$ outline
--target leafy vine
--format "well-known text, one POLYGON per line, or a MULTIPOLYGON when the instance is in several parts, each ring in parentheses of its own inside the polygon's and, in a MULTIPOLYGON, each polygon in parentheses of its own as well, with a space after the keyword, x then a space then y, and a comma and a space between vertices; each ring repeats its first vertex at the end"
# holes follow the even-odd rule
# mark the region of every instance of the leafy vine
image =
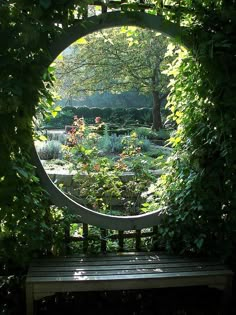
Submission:
MULTIPOLYGON (((183 252, 189 251, 197 253, 214 253, 229 256, 235 243, 236 176, 236 146, 235 85, 236 79, 235 42, 235 2, 219 0, 189 1, 177 1, 171 0, 168 6, 161 6, 159 1, 153 1, 158 12, 163 14, 167 19, 176 21, 187 27, 192 38, 193 45, 188 53, 179 52, 169 72, 172 76, 171 91, 168 104, 172 112, 172 118, 179 124, 176 136, 171 140, 176 151, 169 163, 167 173, 157 188, 153 199, 154 205, 160 202, 165 206, 166 218, 160 229, 161 238, 167 249, 183 252)), ((0 239, 3 243, 7 240, 13 240, 17 252, 21 251, 29 253, 35 250, 50 247, 44 233, 52 230, 48 212, 49 204, 35 174, 35 169, 30 163, 30 147, 32 132, 32 120, 36 110, 42 107, 42 99, 52 102, 49 90, 53 79, 47 67, 50 57, 48 49, 50 43, 86 13, 87 1, 49 0, 2 0, 0 4, 0 35, 1 39, 0 54, 0 153, 1 157, 0 170, 0 239), (32 233, 36 238, 31 238, 32 233)))

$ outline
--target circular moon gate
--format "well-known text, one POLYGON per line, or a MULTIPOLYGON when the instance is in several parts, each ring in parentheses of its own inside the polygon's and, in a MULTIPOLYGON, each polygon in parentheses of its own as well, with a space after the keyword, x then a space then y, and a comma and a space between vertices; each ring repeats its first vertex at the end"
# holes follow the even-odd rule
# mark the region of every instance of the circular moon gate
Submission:
MULTIPOLYGON (((85 20, 80 21, 75 25, 69 29, 49 47, 51 59, 47 65, 48 67, 60 53, 75 41, 80 38, 96 31, 107 28, 122 26, 137 26, 143 28, 151 29, 160 32, 181 42, 184 46, 188 46, 188 41, 183 39, 184 29, 179 27, 178 25, 165 20, 162 16, 156 16, 145 13, 137 12, 111 12, 92 17, 85 20)), ((120 230, 131 230, 140 229, 157 225, 161 220, 160 210, 140 215, 130 216, 117 216, 102 214, 85 207, 71 199, 55 186, 47 174, 42 165, 34 146, 33 147, 32 158, 33 162, 36 167, 43 186, 49 194, 52 201, 56 206, 63 207, 67 207, 70 213, 77 215, 80 217, 81 222, 107 229, 120 230)))

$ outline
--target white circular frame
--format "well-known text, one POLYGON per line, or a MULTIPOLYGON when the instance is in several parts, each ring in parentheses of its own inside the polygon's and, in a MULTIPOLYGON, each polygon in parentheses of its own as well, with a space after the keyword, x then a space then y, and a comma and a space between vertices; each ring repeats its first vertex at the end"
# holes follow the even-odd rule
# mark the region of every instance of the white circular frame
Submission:
MULTIPOLYGON (((48 65, 49 66, 61 52, 78 39, 89 34, 102 29, 121 26, 136 26, 154 30, 162 33, 177 40, 185 46, 189 46, 189 41, 186 35, 185 29, 181 28, 177 25, 166 20, 161 16, 157 16, 139 12, 119 12, 111 12, 88 18, 80 21, 75 26, 71 27, 61 36, 54 41, 49 48, 50 58, 48 65)), ((152 212, 133 216, 116 216, 99 213, 83 206, 70 198, 54 185, 42 165, 34 146, 33 145, 32 158, 33 162, 37 169, 42 185, 49 194, 51 200, 57 207, 67 207, 70 213, 78 216, 81 222, 107 229, 120 230, 135 230, 158 225, 162 218, 161 210, 153 211, 152 212)))

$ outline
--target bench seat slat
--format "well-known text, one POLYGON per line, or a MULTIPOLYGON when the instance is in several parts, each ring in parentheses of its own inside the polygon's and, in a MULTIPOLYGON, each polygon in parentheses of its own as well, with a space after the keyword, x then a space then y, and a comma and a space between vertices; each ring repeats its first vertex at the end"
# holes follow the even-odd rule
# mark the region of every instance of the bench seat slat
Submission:
POLYGON ((70 282, 83 281, 87 282, 92 281, 103 281, 110 280, 114 281, 118 280, 137 279, 143 280, 144 279, 168 278, 187 277, 193 278, 203 276, 205 277, 215 275, 221 275, 225 276, 228 275, 232 275, 232 272, 223 270, 218 270, 212 271, 206 270, 208 271, 185 271, 160 273, 160 272, 156 273, 138 274, 131 274, 127 275, 123 274, 111 275, 99 275, 89 276, 83 275, 67 276, 49 277, 45 276, 41 277, 28 277, 27 280, 28 284, 30 282, 38 283, 43 282, 65 282, 69 281, 70 282))
POLYGON ((222 265, 220 265, 216 263, 204 263, 204 264, 196 262, 186 262, 184 263, 171 263, 167 264, 161 263, 140 264, 130 265, 99 265, 95 266, 87 265, 83 265, 65 266, 66 265, 60 266, 38 266, 30 269, 28 274, 30 275, 39 273, 39 275, 45 272, 49 272, 53 273, 53 272, 76 271, 97 271, 99 267, 100 272, 101 271, 110 270, 130 270, 144 268, 146 269, 169 268, 183 267, 187 268, 194 267, 198 267, 199 269, 203 268, 207 269, 216 268, 226 269, 226 267, 222 265))
MULTIPOLYGON (((70 261, 91 262, 95 262, 104 260, 109 261, 117 261, 119 262, 124 260, 125 261, 138 261, 143 260, 147 261, 154 260, 163 260, 163 259, 168 261, 171 260, 179 260, 179 259, 188 261, 190 258, 179 256, 156 255, 154 254, 146 255, 148 254, 138 255, 126 255, 120 254, 122 255, 109 256, 105 255, 89 256, 77 256, 49 257, 40 259, 36 259, 32 262, 36 263, 40 263, 39 264, 43 261, 48 262, 66 261, 66 262, 70 261)), ((200 258, 194 258, 195 261, 199 260, 200 261, 204 260, 200 258)), ((208 259, 206 260, 212 261, 212 259, 208 259)))
POLYGON ((187 267, 182 267, 164 268, 166 267, 158 268, 145 268, 145 266, 139 266, 138 268, 132 269, 127 269, 105 270, 101 270, 99 267, 96 271, 94 270, 86 270, 80 269, 82 270, 68 271, 59 271, 47 272, 49 271, 41 272, 34 272, 30 274, 30 277, 61 277, 59 276, 65 277, 69 276, 73 277, 77 277, 78 275, 89 277, 87 280, 89 280, 90 276, 99 275, 112 275, 116 276, 116 275, 149 274, 168 273, 185 272, 217 270, 219 271, 225 269, 219 266, 214 266, 210 268, 208 267, 204 267, 194 266, 186 268, 187 267))
MULTIPOLYGON (((100 258, 95 261, 77 260, 72 260, 68 259, 68 261, 64 260, 65 259, 59 260, 55 260, 55 261, 52 259, 48 261, 49 260, 42 260, 40 264, 40 262, 32 262, 31 267, 35 268, 36 266, 41 267, 45 265, 48 266, 73 266, 78 265, 97 266, 106 265, 104 266, 111 265, 118 265, 118 264, 122 265, 124 264, 128 265, 145 264, 157 263, 156 264, 162 263, 166 264, 175 263, 187 263, 192 261, 193 260, 181 259, 183 258, 175 259, 162 259, 139 260, 133 259, 117 261, 118 260, 107 260, 104 258, 102 259, 100 258)), ((196 259, 194 262, 198 262, 202 264, 208 264, 212 263, 214 264, 219 263, 220 265, 220 262, 210 261, 204 261, 196 259)))

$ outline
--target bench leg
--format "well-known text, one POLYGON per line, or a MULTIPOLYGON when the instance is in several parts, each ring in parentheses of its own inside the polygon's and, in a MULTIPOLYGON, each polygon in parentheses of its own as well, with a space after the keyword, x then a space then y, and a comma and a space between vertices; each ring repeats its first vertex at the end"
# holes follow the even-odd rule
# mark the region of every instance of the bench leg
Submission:
POLYGON ((232 291, 232 279, 231 277, 227 279, 223 293, 221 304, 222 312, 223 315, 227 315, 231 313, 232 291))
POLYGON ((33 290, 33 285, 26 284, 26 314, 29 315, 33 315, 34 313, 34 307, 33 290))

